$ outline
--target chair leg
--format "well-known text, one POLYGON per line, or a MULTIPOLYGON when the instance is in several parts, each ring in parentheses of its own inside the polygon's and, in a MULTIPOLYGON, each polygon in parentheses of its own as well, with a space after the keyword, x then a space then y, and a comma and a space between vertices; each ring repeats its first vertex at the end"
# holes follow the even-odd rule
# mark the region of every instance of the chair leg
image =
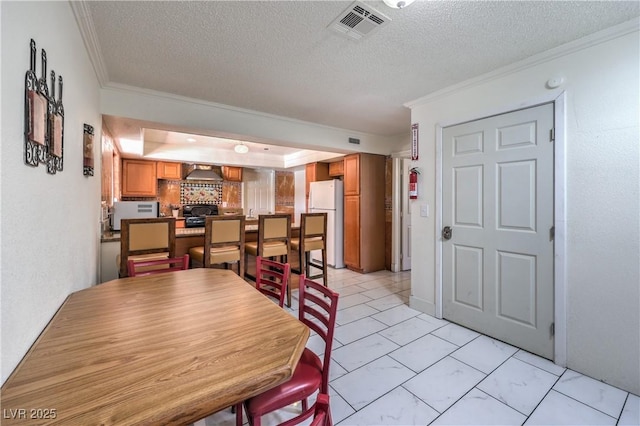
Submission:
POLYGON ((287 289, 287 301, 286 303, 289 308, 291 307, 292 294, 291 285, 291 270, 289 273, 287 289))
POLYGON ((236 426, 242 426, 243 422, 243 416, 242 411, 243 413, 242 407, 243 403, 239 403, 232 407, 232 408, 236 415, 236 426))
POLYGON ((310 272, 311 270, 310 261, 311 263, 310 251, 306 251, 304 254, 305 264, 305 270, 304 268, 305 274, 308 277, 312 276, 310 272))
POLYGON ((328 286, 327 267, 327 258, 326 249, 322 248, 322 263, 323 279, 323 283, 326 288, 328 286))

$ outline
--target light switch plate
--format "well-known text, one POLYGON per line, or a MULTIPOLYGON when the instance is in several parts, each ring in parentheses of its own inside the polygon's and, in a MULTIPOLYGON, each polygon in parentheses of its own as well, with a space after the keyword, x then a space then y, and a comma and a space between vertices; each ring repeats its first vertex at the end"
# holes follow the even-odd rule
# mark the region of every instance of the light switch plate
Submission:
POLYGON ((427 204, 423 204, 425 205, 420 205, 420 216, 423 217, 429 217, 429 205, 427 204))

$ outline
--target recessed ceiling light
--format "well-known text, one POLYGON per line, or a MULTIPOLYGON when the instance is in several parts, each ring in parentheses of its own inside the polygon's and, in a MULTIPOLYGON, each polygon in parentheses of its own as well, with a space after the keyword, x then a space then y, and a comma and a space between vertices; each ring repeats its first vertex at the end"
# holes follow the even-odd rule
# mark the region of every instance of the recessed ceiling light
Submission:
POLYGON ((410 5, 415 0, 383 0, 386 5, 392 8, 401 9, 410 5))
POLYGON ((243 154, 247 153, 249 150, 249 148, 245 145, 241 143, 236 145, 235 144, 234 150, 236 153, 243 154))
POLYGON ((196 139, 192 137, 188 137, 186 140, 186 141, 191 143, 196 142, 196 139))

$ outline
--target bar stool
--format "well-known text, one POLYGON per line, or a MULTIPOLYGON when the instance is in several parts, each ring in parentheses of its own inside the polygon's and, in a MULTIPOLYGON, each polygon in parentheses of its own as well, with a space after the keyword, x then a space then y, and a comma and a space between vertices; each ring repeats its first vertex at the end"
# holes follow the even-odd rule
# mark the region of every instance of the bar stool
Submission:
POLYGON ((161 218, 129 219, 122 219, 121 224, 121 247, 120 254, 117 258, 119 270, 119 277, 128 277, 128 260, 145 261, 170 258, 175 258, 175 241, 176 237, 175 224, 175 218, 163 217, 161 218))
POLYGON ((197 264, 209 269, 212 265, 219 264, 224 264, 227 270, 231 263, 238 262, 238 276, 244 277, 245 239, 245 216, 235 215, 228 215, 226 216, 207 216, 205 219, 205 227, 204 246, 193 247, 189 250, 189 254, 192 260, 192 265, 197 264))
MULTIPOLYGON (((275 214, 271 215, 259 215, 258 230, 258 239, 254 242, 245 242, 245 255, 244 262, 245 276, 255 281, 255 277, 246 272, 248 269, 248 255, 272 259, 278 257, 280 263, 287 263, 290 248, 291 234, 291 216, 288 214, 275 214)), ((291 290, 288 286, 287 295, 287 306, 291 307, 291 290)))
POLYGON ((291 240, 291 248, 299 253, 299 269, 293 271, 299 274, 304 274, 307 278, 312 279, 323 277, 323 284, 327 287, 327 258, 326 249, 327 213, 303 213, 301 216, 300 237, 291 240), (311 250, 321 250, 322 259, 321 263, 315 262, 311 257, 311 250), (322 272, 312 276, 310 270, 313 267, 322 270, 322 272))

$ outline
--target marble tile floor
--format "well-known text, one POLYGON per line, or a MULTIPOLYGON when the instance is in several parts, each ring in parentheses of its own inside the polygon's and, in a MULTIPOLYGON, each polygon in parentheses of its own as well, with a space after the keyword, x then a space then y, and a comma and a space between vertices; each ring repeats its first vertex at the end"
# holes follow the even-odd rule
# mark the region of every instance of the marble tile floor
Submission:
MULTIPOLYGON (((334 424, 339 426, 360 425, 640 425, 640 397, 568 369, 560 367, 547 360, 468 329, 409 308, 410 274, 382 271, 369 274, 358 274, 345 269, 330 270, 329 286, 340 294, 330 377, 330 404, 334 424)), ((235 417, 228 409, 196 422, 212 426, 234 425, 235 417)), ((263 425, 275 425, 295 415, 299 407, 293 406, 262 417, 263 425)), ((307 346, 317 351, 319 340, 312 335, 307 346)), ((297 289, 290 313, 297 317, 297 289)))

